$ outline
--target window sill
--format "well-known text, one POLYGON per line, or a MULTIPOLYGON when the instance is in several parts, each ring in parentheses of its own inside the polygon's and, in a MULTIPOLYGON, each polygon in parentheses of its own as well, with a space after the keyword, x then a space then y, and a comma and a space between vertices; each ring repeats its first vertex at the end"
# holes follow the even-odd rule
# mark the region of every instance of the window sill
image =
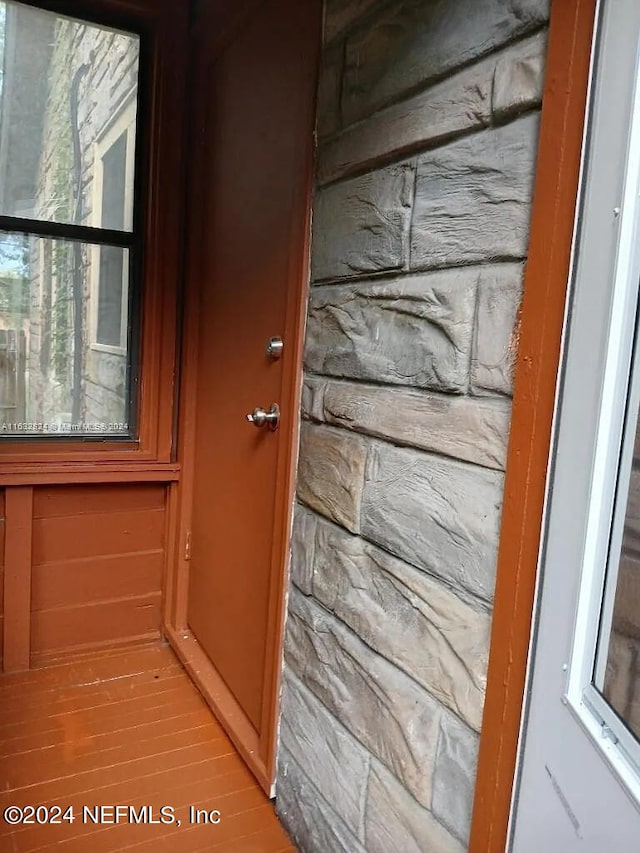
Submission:
POLYGON ((49 463, 45 465, 38 462, 17 462, 0 465, 0 487, 24 485, 34 486, 41 485, 96 483, 169 482, 179 481, 182 467, 176 462, 125 462, 111 461, 102 463, 90 462, 70 462, 54 464, 49 463))
POLYGON ((127 352, 126 348, 94 342, 90 344, 90 348, 92 351, 125 357, 127 356, 127 352))

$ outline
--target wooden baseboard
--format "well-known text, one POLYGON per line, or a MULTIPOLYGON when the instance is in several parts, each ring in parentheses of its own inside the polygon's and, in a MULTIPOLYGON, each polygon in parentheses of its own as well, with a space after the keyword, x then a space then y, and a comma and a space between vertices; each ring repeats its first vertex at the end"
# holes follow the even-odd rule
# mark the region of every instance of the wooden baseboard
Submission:
POLYGON ((268 797, 273 797, 273 781, 260 754, 260 736, 221 677, 193 634, 188 630, 176 631, 173 627, 165 626, 164 632, 174 651, 243 759, 268 797))

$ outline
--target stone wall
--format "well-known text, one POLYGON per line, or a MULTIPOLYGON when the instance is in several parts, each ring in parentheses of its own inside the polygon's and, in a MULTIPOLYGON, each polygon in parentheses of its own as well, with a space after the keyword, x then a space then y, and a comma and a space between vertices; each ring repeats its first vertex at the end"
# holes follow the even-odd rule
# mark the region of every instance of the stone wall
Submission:
POLYGON ((530 214, 546 44, 547 0, 328 0, 318 114, 319 155, 312 247, 312 280, 306 341, 303 416, 288 609, 277 787, 277 810, 301 850, 320 853, 428 853, 465 850, 469 834, 476 760, 483 705, 510 408, 511 376, 530 214))

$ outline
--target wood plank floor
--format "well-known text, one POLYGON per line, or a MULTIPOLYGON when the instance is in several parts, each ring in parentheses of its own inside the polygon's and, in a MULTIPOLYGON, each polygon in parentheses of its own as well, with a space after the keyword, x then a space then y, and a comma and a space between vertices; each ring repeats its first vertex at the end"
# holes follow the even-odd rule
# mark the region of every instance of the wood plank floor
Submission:
MULTIPOLYGON (((217 851, 224 853, 294 853, 295 849, 277 820, 274 810, 169 648, 158 642, 140 647, 73 656, 24 673, 0 676, 0 852, 11 853, 57 849, 65 853, 130 851, 134 853, 217 851), (53 806, 73 810, 74 823, 11 826, 1 817, 8 806, 45 806, 50 816, 53 806), (136 814, 122 813, 117 824, 113 808, 107 808, 102 816, 111 823, 94 824, 95 806, 133 806, 136 814), (219 824, 192 823, 190 809, 220 812, 219 824), (172 807, 175 823, 131 823, 136 816, 160 822, 162 806, 172 807)), ((43 809, 32 820, 45 816, 43 809)))

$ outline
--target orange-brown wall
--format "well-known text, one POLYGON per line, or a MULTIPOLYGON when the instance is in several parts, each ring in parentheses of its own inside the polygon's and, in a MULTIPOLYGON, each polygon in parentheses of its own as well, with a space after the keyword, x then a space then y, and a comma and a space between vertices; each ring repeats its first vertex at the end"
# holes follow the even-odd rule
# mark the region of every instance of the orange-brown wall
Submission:
POLYGON ((4 632, 4 623, 3 618, 4 614, 4 604, 2 592, 4 588, 4 554, 5 532, 5 494, 3 489, 0 489, 0 665, 2 661, 4 632))
MULTIPOLYGON (((166 489, 164 484, 127 484, 112 485, 73 485, 37 486, 33 489, 30 630, 32 664, 74 649, 98 647, 139 639, 159 636, 161 623, 161 593, 165 553, 166 489)), ((0 557, 4 557, 4 496, 3 492, 0 528, 0 557)))
POLYGON ((162 575, 164 555, 165 487, 157 484, 125 485, 58 486, 34 489, 31 621, 31 657, 79 646, 95 646, 159 633, 162 575))

